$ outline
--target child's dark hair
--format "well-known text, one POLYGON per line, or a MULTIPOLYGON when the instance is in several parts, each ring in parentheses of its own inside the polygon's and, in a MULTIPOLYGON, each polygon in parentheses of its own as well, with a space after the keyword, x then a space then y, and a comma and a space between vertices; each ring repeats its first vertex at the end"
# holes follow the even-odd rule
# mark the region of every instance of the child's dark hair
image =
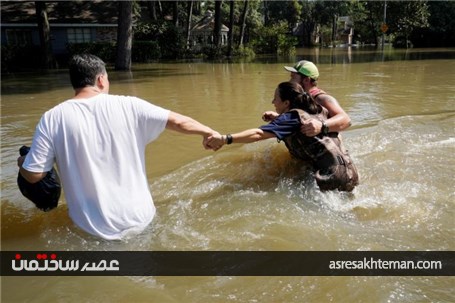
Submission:
POLYGON ((298 83, 292 82, 283 82, 278 85, 278 90, 280 98, 284 101, 287 100, 290 102, 290 109, 295 109, 293 108, 301 109, 311 114, 316 114, 322 112, 322 107, 307 93, 304 90, 298 83))

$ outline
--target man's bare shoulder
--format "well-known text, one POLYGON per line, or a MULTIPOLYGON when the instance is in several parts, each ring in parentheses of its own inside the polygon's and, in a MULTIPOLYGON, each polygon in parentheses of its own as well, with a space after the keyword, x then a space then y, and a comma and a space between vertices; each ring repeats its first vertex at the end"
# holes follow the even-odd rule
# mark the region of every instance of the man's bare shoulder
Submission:
POLYGON ((338 101, 332 96, 326 93, 323 93, 318 95, 315 100, 320 104, 323 106, 327 104, 328 103, 334 104, 338 104, 338 101))

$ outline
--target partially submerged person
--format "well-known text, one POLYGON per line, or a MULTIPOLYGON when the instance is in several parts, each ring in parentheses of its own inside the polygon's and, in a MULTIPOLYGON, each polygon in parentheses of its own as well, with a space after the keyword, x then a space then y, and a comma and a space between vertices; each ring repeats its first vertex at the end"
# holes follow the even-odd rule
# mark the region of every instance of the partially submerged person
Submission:
POLYGON ((317 103, 327 109, 328 113, 328 117, 323 125, 318 119, 309 119, 302 124, 301 130, 308 136, 314 136, 319 134, 322 132, 339 132, 348 128, 351 124, 351 120, 348 114, 343 109, 335 98, 324 91, 317 86, 317 82, 319 78, 319 71, 315 64, 307 60, 303 60, 296 63, 294 67, 285 66, 285 69, 291 73, 291 82, 295 82, 301 85, 305 91, 310 94, 317 103))
POLYGON ((225 135, 214 135, 209 137, 207 144, 216 151, 225 144, 238 143, 250 143, 276 137, 280 141, 284 141, 289 151, 294 157, 305 161, 311 164, 317 184, 322 191, 327 190, 352 191, 359 182, 357 171, 337 132, 324 132, 314 136, 307 136, 300 131, 301 126, 307 119, 315 119, 324 124, 328 116, 328 111, 320 105, 296 82, 283 82, 278 85, 272 102, 278 115, 272 117, 265 112, 262 119, 271 122, 258 128, 245 130, 238 133, 225 135))
POLYGON ((193 119, 152 104, 136 97, 109 94, 109 81, 104 62, 93 54, 75 55, 70 61, 69 68, 71 82, 75 92, 75 96, 59 104, 45 113, 37 126, 29 153, 17 159, 21 174, 27 182, 34 184, 43 179, 52 168, 54 160, 57 165, 65 195, 70 217, 76 225, 88 233, 107 239, 120 239, 125 236, 140 232, 152 221, 156 211, 146 175, 145 152, 146 145, 154 140, 166 129, 186 134, 201 135, 205 149, 205 141, 211 135, 217 135, 217 132, 193 119))

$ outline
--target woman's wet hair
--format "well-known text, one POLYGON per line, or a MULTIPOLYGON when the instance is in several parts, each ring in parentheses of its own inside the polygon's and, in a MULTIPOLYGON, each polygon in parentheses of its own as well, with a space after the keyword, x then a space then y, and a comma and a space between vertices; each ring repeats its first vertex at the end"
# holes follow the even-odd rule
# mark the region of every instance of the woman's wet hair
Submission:
POLYGON ((279 95, 282 101, 288 100, 290 103, 290 109, 301 109, 311 114, 316 114, 321 112, 322 108, 309 94, 305 92, 301 85, 295 82, 283 82, 278 85, 278 89, 279 95))
POLYGON ((69 70, 71 82, 74 89, 81 88, 88 86, 94 86, 96 82, 98 75, 106 73, 105 64, 101 59, 94 55, 88 54, 83 54, 79 55, 74 55, 69 62, 69 70))

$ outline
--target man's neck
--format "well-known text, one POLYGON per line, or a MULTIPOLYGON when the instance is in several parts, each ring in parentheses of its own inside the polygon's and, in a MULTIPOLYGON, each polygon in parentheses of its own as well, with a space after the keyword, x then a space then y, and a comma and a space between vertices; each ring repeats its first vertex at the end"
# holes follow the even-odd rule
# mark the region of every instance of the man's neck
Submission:
POLYGON ((306 82, 303 86, 305 92, 309 92, 313 89, 317 88, 317 86, 312 84, 308 84, 306 82))
POLYGON ((95 86, 86 86, 88 87, 79 88, 75 90, 75 97, 72 99, 87 99, 98 95, 101 93, 103 93, 101 89, 95 86))

